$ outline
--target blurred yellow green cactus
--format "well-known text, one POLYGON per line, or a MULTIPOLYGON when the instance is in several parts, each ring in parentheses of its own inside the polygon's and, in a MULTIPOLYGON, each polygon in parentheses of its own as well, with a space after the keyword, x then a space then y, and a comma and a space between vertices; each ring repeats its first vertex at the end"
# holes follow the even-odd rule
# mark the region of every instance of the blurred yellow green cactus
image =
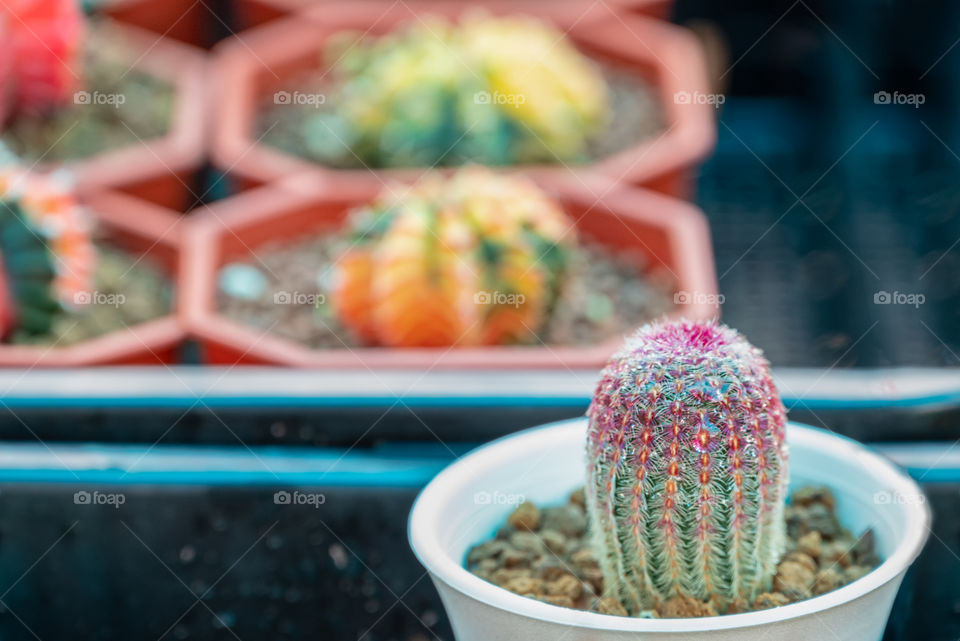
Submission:
POLYGON ((334 110, 309 119, 305 133, 309 149, 322 158, 339 158, 369 166, 459 165, 469 162, 497 165, 549 162, 575 162, 586 158, 589 142, 606 125, 610 110, 607 84, 601 71, 572 45, 563 33, 544 22, 526 16, 496 17, 477 10, 455 23, 436 17, 426 17, 376 39, 343 34, 331 44, 327 54, 338 82, 334 110))

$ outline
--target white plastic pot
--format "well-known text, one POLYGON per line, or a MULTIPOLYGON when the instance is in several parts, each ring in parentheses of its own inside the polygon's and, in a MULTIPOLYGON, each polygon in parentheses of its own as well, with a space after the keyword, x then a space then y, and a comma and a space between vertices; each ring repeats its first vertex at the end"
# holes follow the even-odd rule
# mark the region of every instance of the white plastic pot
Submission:
POLYGON ((414 553, 430 573, 448 613, 457 641, 633 641, 695 639, 737 641, 830 639, 837 641, 878 641, 881 637, 896 594, 908 566, 916 559, 929 534, 930 514, 919 486, 885 459, 847 438, 798 424, 789 424, 791 488, 813 484, 827 485, 835 494, 841 523, 857 534, 871 526, 882 564, 868 575, 835 591, 802 602, 751 613, 688 619, 638 619, 604 615, 554 606, 514 594, 476 577, 463 567, 468 548, 492 537, 517 502, 526 499, 541 504, 562 503, 571 491, 584 485, 585 418, 524 431, 483 446, 444 469, 422 492, 410 513, 409 536, 414 553))

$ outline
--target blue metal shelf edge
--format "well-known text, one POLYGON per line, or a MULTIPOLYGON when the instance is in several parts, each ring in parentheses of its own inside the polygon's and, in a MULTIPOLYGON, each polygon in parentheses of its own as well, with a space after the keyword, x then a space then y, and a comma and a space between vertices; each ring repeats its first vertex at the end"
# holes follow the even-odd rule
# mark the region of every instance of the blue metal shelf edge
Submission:
MULTIPOLYGON (((413 408, 518 407, 585 408, 594 389, 596 371, 488 371, 426 372, 413 371, 353 372, 325 372, 253 367, 224 369, 195 367, 151 368, 123 368, 83 370, 0 370, 0 407, 15 411, 21 409, 94 409, 204 408, 312 408, 389 407, 400 404, 413 408)), ((851 410, 897 408, 932 408, 960 406, 960 370, 907 368, 859 370, 828 370, 781 368, 773 372, 786 404, 812 409, 851 410)))
MULTIPOLYGON (((306 486, 420 488, 456 457, 472 449, 470 445, 423 444, 415 447, 387 445, 365 451, 326 448, 166 446, 84 444, 80 445, 4 443, 0 450, 0 483, 59 483, 80 484, 306 486)), ((876 445, 876 450, 895 461, 924 483, 960 483, 960 448, 952 449, 942 442, 876 445)))

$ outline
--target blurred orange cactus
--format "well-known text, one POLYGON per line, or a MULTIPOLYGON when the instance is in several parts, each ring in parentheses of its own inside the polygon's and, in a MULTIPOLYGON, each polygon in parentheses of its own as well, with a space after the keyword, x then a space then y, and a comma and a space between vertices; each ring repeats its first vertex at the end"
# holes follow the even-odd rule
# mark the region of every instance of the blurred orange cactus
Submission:
POLYGON ((365 343, 399 347, 425 347, 485 345, 531 342, 544 322, 563 283, 569 252, 577 242, 573 225, 558 204, 525 178, 497 175, 487 170, 474 167, 462 170, 448 180, 432 175, 401 195, 392 194, 352 216, 348 247, 339 261, 334 294, 339 320, 365 343))

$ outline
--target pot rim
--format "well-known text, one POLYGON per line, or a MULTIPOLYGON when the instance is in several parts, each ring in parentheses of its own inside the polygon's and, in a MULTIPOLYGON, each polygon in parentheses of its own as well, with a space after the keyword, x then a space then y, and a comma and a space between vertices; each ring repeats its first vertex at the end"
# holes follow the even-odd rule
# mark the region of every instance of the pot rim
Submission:
MULTIPOLYGON (((826 594, 776 608, 745 613, 685 619, 646 619, 599 614, 552 605, 515 594, 473 575, 462 564, 461 560, 452 559, 443 551, 434 524, 441 523, 437 510, 473 476, 476 468, 486 468, 497 465, 502 450, 533 449, 545 438, 561 438, 573 432, 582 433, 588 419, 578 418, 543 425, 495 440, 470 452, 443 470, 420 493, 413 505, 408 525, 408 540, 415 555, 432 576, 469 597, 519 616, 590 630, 636 632, 705 632, 758 626, 825 611, 855 600, 893 580, 910 566, 919 554, 929 535, 931 513, 926 501, 903 505, 910 514, 905 534, 889 557, 878 567, 854 582, 826 594)), ((874 474, 885 479, 890 488, 904 495, 922 495, 919 485, 887 459, 870 451, 857 441, 823 430, 788 421, 789 438, 818 449, 846 450, 851 466, 870 467, 874 474)))

